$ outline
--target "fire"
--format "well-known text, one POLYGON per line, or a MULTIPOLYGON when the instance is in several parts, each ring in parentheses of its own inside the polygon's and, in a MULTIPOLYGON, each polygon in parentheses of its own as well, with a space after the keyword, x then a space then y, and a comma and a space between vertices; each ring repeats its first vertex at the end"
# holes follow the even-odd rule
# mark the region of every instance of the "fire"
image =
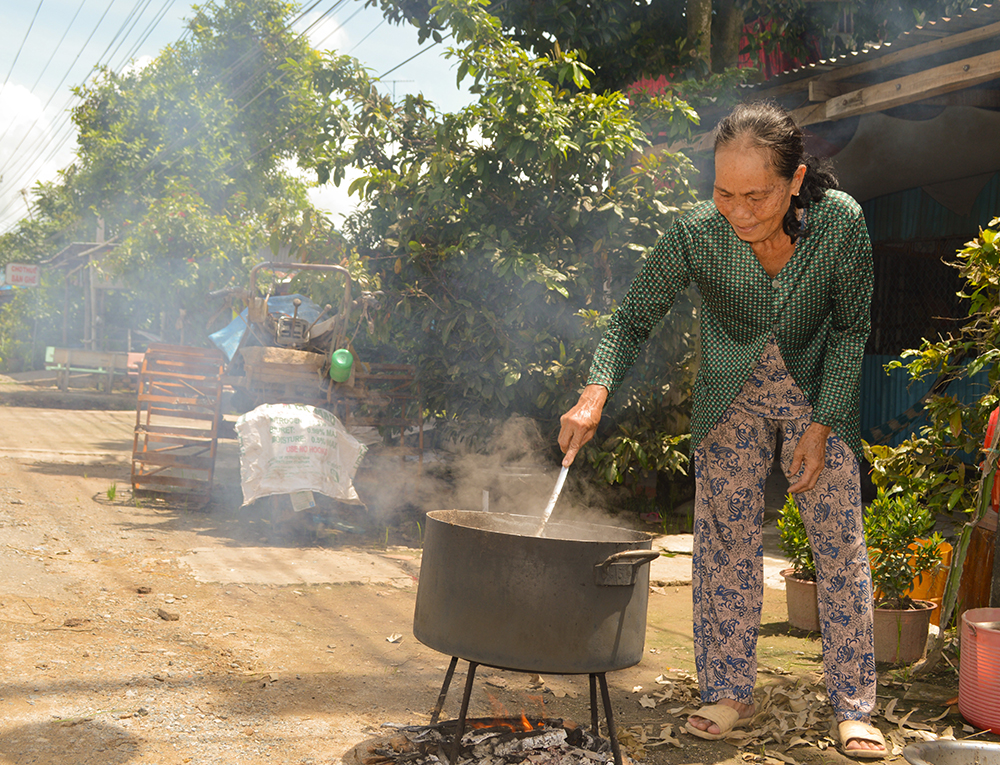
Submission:
POLYGON ((467 720, 467 726, 474 729, 501 728, 505 728, 514 732, 526 732, 535 730, 544 727, 541 722, 534 724, 528 718, 525 713, 521 713, 520 717, 499 717, 472 719, 467 720))
MULTIPOLYGON (((514 732, 527 732, 544 728, 544 724, 540 719, 534 723, 529 719, 525 711, 522 711, 518 714, 511 714, 499 699, 491 693, 486 693, 492 708, 493 716, 488 718, 480 718, 467 721, 468 727, 477 729, 492 728, 505 728, 514 732)), ((537 697, 540 704, 541 698, 537 697)))

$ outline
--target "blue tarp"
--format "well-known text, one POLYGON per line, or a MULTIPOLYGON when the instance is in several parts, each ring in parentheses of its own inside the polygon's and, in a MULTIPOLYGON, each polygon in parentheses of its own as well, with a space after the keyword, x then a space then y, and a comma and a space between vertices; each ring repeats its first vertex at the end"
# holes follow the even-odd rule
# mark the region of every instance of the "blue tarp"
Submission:
MULTIPOLYGON (((297 317, 311 324, 318 318, 322 309, 307 297, 298 294, 283 296, 273 296, 268 299, 268 314, 278 316, 283 315, 292 316, 296 312, 292 300, 297 299, 301 300, 297 317)), ((231 361, 247 329, 247 309, 245 309, 225 327, 209 336, 209 340, 226 355, 227 359, 231 361)))

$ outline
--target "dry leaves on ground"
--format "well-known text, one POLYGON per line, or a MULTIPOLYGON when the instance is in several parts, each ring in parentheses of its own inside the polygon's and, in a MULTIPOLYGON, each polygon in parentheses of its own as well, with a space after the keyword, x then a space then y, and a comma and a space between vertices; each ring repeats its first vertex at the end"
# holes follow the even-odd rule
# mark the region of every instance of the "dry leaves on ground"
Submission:
MULTIPOLYGON (((812 673, 804 676, 780 675, 757 689, 755 696, 756 713, 747 726, 732 731, 725 741, 739 748, 756 763, 799 765, 795 752, 804 746, 822 751, 836 744, 832 710, 820 674, 812 673)), ((891 754, 899 755, 906 743, 956 738, 953 726, 935 724, 947 716, 950 709, 924 723, 910 719, 920 710, 919 705, 901 714, 895 711, 900 699, 894 698, 876 708, 871 721, 884 731, 891 754)), ((637 686, 633 691, 641 695, 636 701, 645 708, 665 707, 669 715, 683 719, 696 712, 701 703, 696 678, 683 670, 669 669, 656 678, 656 691, 637 686)), ((638 760, 643 760, 649 748, 667 745, 683 748, 684 742, 675 733, 675 724, 632 726, 620 732, 619 738, 629 755, 638 760)), ((969 727, 965 732, 974 733, 969 727)))

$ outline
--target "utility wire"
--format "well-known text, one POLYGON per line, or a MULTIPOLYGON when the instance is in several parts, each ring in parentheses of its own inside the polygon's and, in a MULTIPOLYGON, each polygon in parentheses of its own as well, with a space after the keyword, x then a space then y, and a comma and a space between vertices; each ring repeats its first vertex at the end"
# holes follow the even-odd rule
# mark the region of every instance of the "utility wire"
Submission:
POLYGON ((2 85, 0 89, 1 90, 6 87, 19 57, 29 36, 44 0, 40 0, 28 28, 23 38, 2 85))
POLYGON ((394 72, 430 50, 441 44, 443 40, 437 41, 419 51, 402 62, 383 73, 378 79, 384 79, 389 74, 394 72))
POLYGON ((138 5, 134 7, 135 14, 135 18, 124 33, 115 36, 121 38, 113 51, 107 57, 109 62, 118 52, 126 42, 129 36, 135 28, 144 14, 151 4, 152 0, 145 0, 141 10, 138 10, 138 5))
MULTIPOLYGON (((146 41, 154 29, 158 26, 170 8, 175 4, 176 0, 165 0, 160 10, 146 27, 138 41, 134 44, 126 57, 119 64, 119 69, 124 63, 124 61, 130 61, 146 41)), ((190 31, 190 28, 185 28, 180 40, 184 40, 190 31)))
MULTIPOLYGON (((246 65, 263 54, 261 49, 258 47, 248 51, 219 75, 208 87, 213 87, 218 84, 230 81, 235 74, 246 65)), ((173 149, 178 147, 184 142, 190 138, 190 135, 187 139, 183 138, 179 141, 175 141, 169 146, 164 148, 157 152, 136 175, 137 176, 149 168, 155 162, 173 149)), ((317 7, 324 0, 314 0, 314 2, 285 25, 284 30, 288 30, 308 13, 317 7)), ((320 17, 307 28, 307 31, 317 24, 324 17, 332 12, 347 0, 337 0, 333 7, 324 12, 320 17)), ((246 91, 252 84, 252 80, 247 83, 243 83, 240 87, 230 94, 230 97, 234 97, 246 91)), ((33 167, 37 166, 38 162, 37 158, 39 154, 35 153, 36 159, 33 161, 29 159, 21 163, 17 166, 20 168, 26 165, 33 167)), ((12 198, 0 211, 0 221, 16 200, 12 198)), ((102 22, 108 11, 116 0, 111 0, 98 24, 102 22)), ((62 146, 58 144, 56 148, 49 156, 50 159, 62 146)), ((17 221, 15 221, 4 229, 5 231, 16 225, 17 221)), ((54 92, 46 104, 45 108, 47 108, 55 94, 54 92)), ((165 165, 155 174, 158 175, 166 169, 165 165)), ((24 137, 15 149, 15 153, 24 141, 24 137)), ((299 40, 305 33, 304 31, 295 38, 299 40)), ((251 100, 251 102, 261 95, 262 91, 251 100)), ((272 83, 272 85, 265 87, 265 91, 277 83, 272 83)), ((65 76, 57 88, 60 87, 65 80, 65 76)), ((66 104, 68 105, 73 99, 73 95, 66 104)), ((49 144, 48 144, 41 150, 43 153, 49 144)), ((110 43, 105 51, 105 55, 110 47, 110 43)), ((96 64, 91 71, 92 72, 97 68, 96 64)), ((119 31, 124 28, 124 23, 119 31)), ((85 43, 84 48, 86 47, 87 43, 85 43)), ((79 59, 80 52, 77 56, 79 59)), ((92 31, 91 37, 94 35, 92 31)))
MULTIPOLYGON (((99 66, 101 61, 108 55, 108 52, 114 44, 116 40, 126 34, 125 30, 131 19, 134 17, 138 20, 150 4, 151 0, 139 0, 132 8, 106 47, 104 51, 98 59, 98 64, 90 70, 93 71, 99 66), (140 12, 140 5, 143 1, 144 3, 140 12)), ((25 152, 25 161, 14 166, 18 168, 17 172, 21 174, 16 176, 17 181, 21 181, 21 178, 27 175, 31 174, 31 170, 39 166, 39 156, 47 149, 49 144, 47 144, 38 151, 34 152, 34 154, 25 152), (33 155, 35 159, 31 159, 33 155)), ((40 119, 45 110, 51 102, 51 98, 58 92, 58 88, 52 95, 39 116, 21 139, 14 151, 15 154, 18 150, 40 119)), ((0 211, 0 215, 6 212, 16 201, 16 197, 12 197, 10 201, 0 211)), ((84 48, 90 42, 88 37, 88 42, 84 44, 84 48)), ((11 185, 15 187, 21 184, 17 183, 11 185)), ((111 5, 110 3, 105 13, 110 9, 111 5)), ((99 26, 104 17, 102 14, 102 19, 98 23, 99 26)), ((134 28, 135 21, 131 22, 134 28)), ((55 154, 53 153, 48 159, 50 159, 55 154)), ((44 161, 41 166, 44 167, 44 161)), ((70 102, 72 99, 71 95, 70 102)), ((112 0, 113 5, 114 0, 112 0)), ((96 32, 97 27, 95 27, 96 32)))
MULTIPOLYGON (((87 39, 75 56, 73 61, 48 99, 42 109, 42 114, 46 110, 65 81, 76 62, 88 45, 110 10, 116 0, 109 0, 109 2, 97 23, 91 31, 87 39)), ((31 130, 37 125, 38 119, 28 130, 11 153, 16 154, 31 130)), ((30 165, 30 154, 26 153, 26 162, 30 165)), ((2 210, 0 210, 0 216, 6 211, 9 204, 2 210)), ((21 165, 25 165, 22 161, 21 165)))
MULTIPOLYGON (((72 93, 66 101, 60 111, 64 116, 57 127, 50 133, 50 137, 47 142, 44 135, 40 136, 28 147, 32 151, 26 151, 21 155, 25 158, 15 165, 15 169, 7 174, 15 174, 18 182, 34 169, 52 159, 64 145, 64 140, 57 140, 57 134, 64 126, 70 122, 70 105, 78 97, 72 93), (57 144, 55 150, 51 152, 44 162, 40 162, 40 157, 53 143, 57 144), (37 144, 42 141, 46 143, 40 148, 37 148, 37 144)), ((103 22, 115 0, 111 0, 83 46, 77 54, 69 68, 43 107, 43 112, 48 109, 53 99, 57 94, 82 53, 87 47, 97 30, 103 22)), ((104 52, 85 77, 84 81, 89 78, 91 74, 99 69, 101 65, 101 61, 107 53, 114 41, 121 33, 127 20, 120 27, 118 32, 106 48, 104 52)), ((154 27, 156 22, 160 20, 175 0, 168 0, 162 8, 158 18, 147 27, 146 37, 154 27)), ((0 210, 0 220, 17 201, 16 197, 9 201, 0 210)), ((39 117, 15 148, 13 153, 17 153, 32 129, 38 124, 39 117)), ((186 30, 181 39, 187 36, 186 30)), ((150 0, 146 0, 147 6, 150 0)), ((3 230, 9 230, 9 226, 3 230)))
POLYGON ((355 50, 363 43, 383 25, 386 23, 386 19, 384 17, 376 26, 363 37, 351 48, 347 51, 345 55, 349 55, 355 50))
MULTIPOLYGON (((28 167, 33 167, 38 165, 37 157, 44 153, 55 139, 56 134, 61 131, 66 124, 70 122, 70 114, 69 107, 72 102, 77 97, 72 93, 59 111, 62 117, 49 133, 50 136, 47 142, 44 134, 36 138, 33 143, 28 146, 26 151, 21 155, 25 158, 19 163, 15 163, 15 170, 8 170, 8 176, 12 173, 20 172, 28 167), (46 143, 38 149, 37 144, 44 141, 46 143)), ((31 132, 38 124, 45 112, 51 104, 52 100, 58 93, 66 79, 72 70, 83 51, 88 47, 91 40, 113 5, 115 0, 111 0, 101 17, 77 54, 67 70, 45 104, 40 115, 27 130, 22 139, 15 148, 12 154, 17 153, 24 141, 31 132)), ((170 8, 175 4, 176 0, 165 0, 164 4, 161 8, 159 12, 147 26, 142 37, 132 48, 128 57, 129 60, 148 37, 151 32, 162 19, 170 8)), ((81 0, 81 4, 62 37, 60 41, 60 45, 66 34, 72 26, 78 14, 85 4, 86 0, 81 0)), ((84 82, 95 71, 101 66, 100 60, 94 65, 84 78, 84 82)), ((39 76, 32 88, 32 91, 42 76, 39 76)), ((185 38, 189 30, 186 29, 181 39, 185 38)), ((121 34, 124 24, 119 30, 115 37, 121 34)), ((3 208, 4 211, 10 207, 10 203, 3 208)), ((146 0, 146 8, 152 0, 146 0)), ((55 152, 53 152, 47 159, 51 159, 55 152)), ((0 136, 0 142, 6 134, 6 130, 4 136, 0 136)), ((136 5, 130 15, 134 14, 136 5)), ((49 60, 51 63, 52 55, 49 60)), ((22 172, 21 175, 27 174, 22 172)), ((16 179, 20 180, 20 176, 16 179)))
MULTIPOLYGON (((233 75, 247 63, 247 59, 253 59, 261 55, 259 48, 246 53, 218 77, 215 84, 230 80, 233 75)), ((192 137, 190 133, 187 137, 175 142, 157 152, 135 175, 135 179, 151 167, 157 160, 170 153, 192 137)), ((422 49, 399 64, 383 73, 379 79, 391 74, 423 54, 441 44, 442 40, 434 43, 422 49)), ((338 8, 346 0, 339 0, 333 6, 325 11, 302 32, 295 39, 300 39, 324 18, 338 8)), ((268 90, 272 88, 284 78, 284 72, 276 80, 266 86, 249 100, 238 108, 238 112, 249 106, 268 90)), ((285 31, 296 23, 308 13, 319 5, 322 0, 316 0, 285 26, 285 31)), ((252 155, 251 159, 272 146, 277 142, 292 132, 291 128, 281 136, 275 138, 252 155)), ((236 97, 249 89, 256 78, 252 78, 231 93, 229 97, 236 97)), ((385 23, 384 19, 350 50, 353 50, 385 23)), ((336 28, 341 28, 363 10, 361 8, 336 28)), ((157 177, 166 170, 168 166, 164 165, 152 176, 157 177)), ((59 150, 58 146, 47 159, 51 158, 59 150)), ((336 29, 324 38, 323 43, 334 33, 336 29)), ((0 219, 9 205, 0 211, 0 219)), ((503 4, 506 0, 502 0, 493 7, 503 4)), ((195 127, 204 127, 203 124, 195 127)))
MULTIPOLYGON (((56 53, 61 47, 64 40, 67 34, 75 22, 86 1, 87 0, 81 0, 80 4, 63 33, 58 43, 53 47, 48 59, 37 77, 31 88, 32 93, 35 90, 51 63, 56 53)), ((2 145, 4 139, 8 133, 10 128, 13 123, 13 119, 0 135, 0 145, 2 145)), ((29 132, 37 122, 37 121, 29 128, 29 132)))

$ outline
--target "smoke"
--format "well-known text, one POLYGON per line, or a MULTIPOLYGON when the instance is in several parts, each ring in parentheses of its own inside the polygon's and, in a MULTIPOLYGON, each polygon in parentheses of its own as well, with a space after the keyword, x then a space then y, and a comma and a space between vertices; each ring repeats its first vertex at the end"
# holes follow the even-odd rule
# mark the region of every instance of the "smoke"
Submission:
MULTIPOLYGON (((448 509, 483 511, 541 517, 555 487, 560 467, 552 458, 552 448, 533 419, 515 416, 502 423, 483 448, 474 450, 463 444, 451 443, 439 451, 427 452, 422 470, 413 462, 401 462, 399 457, 386 454, 368 456, 356 480, 359 494, 377 521, 390 524, 407 510, 423 512, 448 509)), ((629 524, 613 516, 609 488, 595 483, 588 471, 586 479, 572 468, 553 512, 552 520, 620 526, 629 524)))

